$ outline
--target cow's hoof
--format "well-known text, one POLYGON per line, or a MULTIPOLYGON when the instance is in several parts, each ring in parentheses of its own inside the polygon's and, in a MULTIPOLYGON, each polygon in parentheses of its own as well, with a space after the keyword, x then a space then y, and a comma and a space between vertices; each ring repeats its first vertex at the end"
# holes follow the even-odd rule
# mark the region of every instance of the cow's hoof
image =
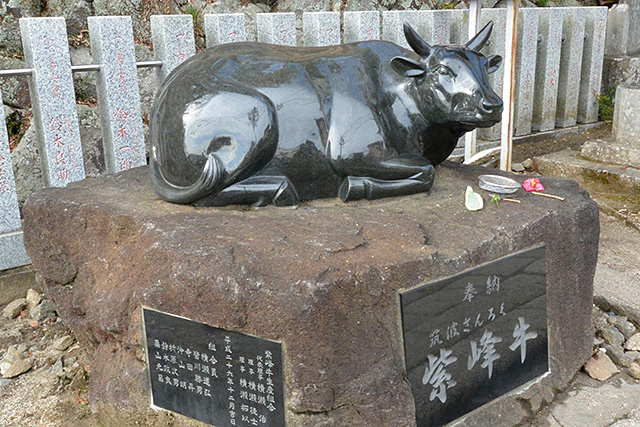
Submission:
POLYGON ((277 192, 272 201, 273 205, 278 206, 295 206, 299 204, 299 197, 295 188, 289 181, 288 179, 285 179, 279 188, 277 192))
POLYGON ((350 176, 344 179, 339 189, 338 195, 343 202, 358 200, 365 198, 365 178, 361 177, 356 177, 350 176))

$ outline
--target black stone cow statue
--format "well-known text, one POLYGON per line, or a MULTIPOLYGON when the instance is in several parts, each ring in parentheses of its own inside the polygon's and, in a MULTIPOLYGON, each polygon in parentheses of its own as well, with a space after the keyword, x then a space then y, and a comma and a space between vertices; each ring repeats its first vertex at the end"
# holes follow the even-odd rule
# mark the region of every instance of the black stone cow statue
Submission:
POLYGON ((500 120, 503 103, 488 84, 487 74, 497 70, 502 62, 499 56, 486 57, 479 52, 491 34, 491 22, 464 46, 429 46, 408 24, 404 26, 405 36, 413 51, 382 41, 367 41, 327 47, 291 47, 249 42, 216 46, 197 54, 177 67, 164 81, 156 99, 151 119, 151 177, 156 192, 166 201, 207 206, 237 204, 295 206, 299 201, 338 196, 344 201, 381 198, 429 191, 434 180, 434 167, 448 157, 463 134, 476 128, 492 126, 500 120))

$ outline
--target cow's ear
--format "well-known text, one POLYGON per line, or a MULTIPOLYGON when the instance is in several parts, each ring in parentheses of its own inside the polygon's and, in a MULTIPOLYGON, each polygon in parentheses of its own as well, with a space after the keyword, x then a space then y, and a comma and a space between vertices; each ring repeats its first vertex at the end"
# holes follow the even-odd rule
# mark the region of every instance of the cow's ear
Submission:
POLYGON ((391 59, 391 64, 394 70, 398 73, 406 77, 412 77, 416 78, 424 75, 426 71, 424 65, 420 61, 416 61, 412 59, 400 56, 391 59))
POLYGON ((498 55, 494 55, 487 58, 488 60, 488 73, 492 73, 498 70, 500 67, 502 63, 502 57, 498 55))

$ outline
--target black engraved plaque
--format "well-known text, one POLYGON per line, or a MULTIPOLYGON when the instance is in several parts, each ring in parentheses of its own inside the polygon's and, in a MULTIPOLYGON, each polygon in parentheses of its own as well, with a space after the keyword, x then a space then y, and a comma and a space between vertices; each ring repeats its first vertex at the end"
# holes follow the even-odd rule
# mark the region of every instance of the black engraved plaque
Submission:
POLYGON ((417 426, 441 426, 548 372, 547 310, 545 248, 542 246, 506 257, 451 277, 421 286, 400 294, 406 368, 416 406, 417 426))
POLYGON ((152 405, 182 414, 217 427, 238 426, 285 426, 282 353, 280 343, 241 333, 225 330, 147 308, 143 308, 144 324, 151 385, 152 405))

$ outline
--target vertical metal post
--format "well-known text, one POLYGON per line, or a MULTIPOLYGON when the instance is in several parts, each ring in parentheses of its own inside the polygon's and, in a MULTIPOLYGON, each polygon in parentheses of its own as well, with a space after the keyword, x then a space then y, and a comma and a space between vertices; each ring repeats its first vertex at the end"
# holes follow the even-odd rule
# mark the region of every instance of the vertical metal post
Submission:
POLYGON ((517 62, 517 35, 518 5, 520 0, 508 0, 507 4, 505 56, 503 94, 504 110, 502 116, 500 168, 504 171, 510 171, 511 167, 512 150, 514 113, 515 89, 515 65, 517 62))
MULTIPOLYGON (((468 21, 468 33, 469 39, 477 33, 480 20, 481 8, 480 0, 471 0, 470 5, 468 21)), ((471 158, 477 151, 477 131, 474 130, 465 134, 465 160, 471 158)))

